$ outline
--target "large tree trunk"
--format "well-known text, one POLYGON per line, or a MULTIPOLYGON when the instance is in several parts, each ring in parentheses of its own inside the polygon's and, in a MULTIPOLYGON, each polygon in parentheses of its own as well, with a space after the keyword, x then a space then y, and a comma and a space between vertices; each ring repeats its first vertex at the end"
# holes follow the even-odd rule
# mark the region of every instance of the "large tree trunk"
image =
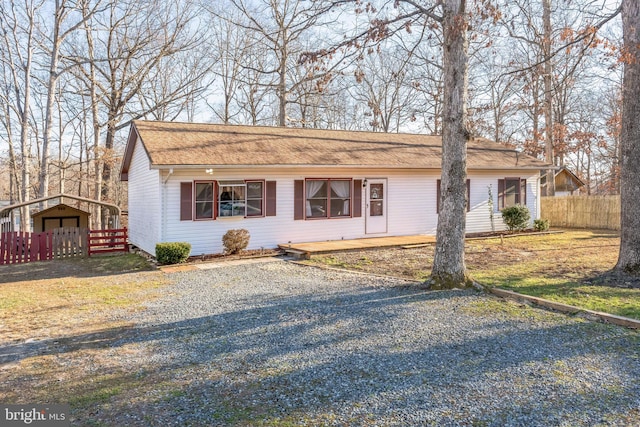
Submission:
POLYGON ((636 0, 623 0, 622 15, 624 39, 624 49, 623 106, 621 130, 621 242, 618 262, 616 266, 617 271, 640 276, 640 123, 640 3, 636 0))
MULTIPOLYGON (((29 15, 30 19, 29 32, 26 61, 24 68, 24 100, 20 114, 20 139, 22 163, 22 185, 21 202, 28 202, 30 199, 30 189, 31 147, 29 141, 29 131, 30 125, 29 120, 31 97, 31 79, 33 52, 33 31, 34 27, 32 11, 29 15)), ((21 208, 20 212, 21 231, 31 231, 31 221, 30 206, 28 205, 21 208)))
MULTIPOLYGON (((112 193, 112 185, 113 155, 113 151, 116 129, 116 116, 115 112, 110 112, 107 124, 104 152, 102 160, 101 191, 101 200, 107 202, 113 202, 112 193)), ((101 217, 103 230, 110 227, 109 220, 111 213, 111 209, 105 206, 101 210, 101 217)))
POLYGON ((465 0, 445 0, 443 7, 444 59, 443 141, 441 189, 441 207, 438 221, 435 253, 431 279, 431 287, 436 289, 460 287, 468 284, 464 255, 465 220, 466 206, 466 155, 467 141, 470 135, 467 126, 468 40, 467 36, 468 22, 465 0))
MULTIPOLYGON (((547 163, 554 164, 553 131, 553 102, 552 79, 551 46, 551 0, 543 0, 543 26, 544 34, 543 38, 544 68, 544 74, 543 78, 544 84, 544 107, 545 129, 545 159, 547 163)), ((555 196, 555 171, 549 168, 546 173, 546 196, 555 196)))
POLYGON ((286 71, 286 51, 282 53, 283 57, 281 58, 281 62, 279 66, 279 74, 278 95, 279 101, 278 122, 278 126, 285 127, 286 125, 286 115, 287 95, 286 78, 287 80, 286 71))

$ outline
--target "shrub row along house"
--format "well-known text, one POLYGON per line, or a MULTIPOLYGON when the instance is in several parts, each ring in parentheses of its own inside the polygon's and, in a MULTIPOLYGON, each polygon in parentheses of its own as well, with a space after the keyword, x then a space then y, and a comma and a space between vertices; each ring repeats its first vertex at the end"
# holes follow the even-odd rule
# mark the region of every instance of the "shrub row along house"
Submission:
MULTIPOLYGON (((121 180, 128 181, 130 242, 148 253, 154 253, 155 243, 181 241, 191 243, 193 255, 223 252, 222 237, 229 229, 245 228, 251 237, 248 249, 272 248, 287 243, 423 234, 435 234, 438 219, 440 166, 442 144, 439 136, 228 125, 135 121, 131 127, 121 171, 121 180)), ((546 164, 502 145, 483 139, 473 139, 468 143, 467 232, 491 231, 492 214, 505 207, 518 203, 527 205, 533 219, 539 217, 540 195, 539 172, 546 164)), ((504 229, 498 213, 494 220, 496 229, 504 229)))

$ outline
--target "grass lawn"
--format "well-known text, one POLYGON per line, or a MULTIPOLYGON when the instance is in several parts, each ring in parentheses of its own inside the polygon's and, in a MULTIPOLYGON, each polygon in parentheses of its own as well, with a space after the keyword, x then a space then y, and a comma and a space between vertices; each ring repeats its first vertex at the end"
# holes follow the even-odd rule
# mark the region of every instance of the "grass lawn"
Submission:
MULTIPOLYGON (((632 318, 640 319, 640 288, 631 288, 628 284, 610 281, 603 283, 594 279, 611 269, 617 261, 619 246, 619 234, 609 231, 568 230, 562 233, 542 235, 525 235, 503 239, 497 238, 474 240, 468 240, 466 244, 466 261, 469 272, 473 279, 485 285, 503 288, 524 294, 540 297, 584 308, 632 318)), ((429 275, 433 259, 434 246, 409 249, 395 248, 330 254, 314 257, 310 262, 381 274, 387 274, 420 280, 424 279, 429 275)))
POLYGON ((88 407, 117 393, 130 373, 114 365, 100 349, 109 343, 123 337, 132 325, 128 322, 119 320, 112 315, 120 310, 125 312, 139 310, 143 302, 156 298, 166 280, 160 271, 150 271, 150 265, 143 257, 132 254, 113 256, 101 256, 83 259, 75 259, 0 266, 0 373, 0 402, 13 403, 50 402, 55 395, 55 403, 69 402, 73 408, 88 407), (60 369, 60 354, 73 354, 71 361, 64 361, 74 369, 60 369), (87 373, 83 366, 88 364, 91 368, 87 373))
POLYGON ((606 232, 578 231, 569 231, 564 233, 541 236, 525 236, 506 239, 502 242, 498 239, 470 242, 468 251, 473 260, 473 252, 495 251, 508 254, 504 263, 483 264, 481 256, 469 265, 470 273, 474 279, 486 285, 495 286, 525 294, 544 298, 592 310, 640 319, 640 289, 627 287, 622 283, 613 283, 591 284, 590 281, 614 267, 618 257, 619 243, 619 235, 606 232))

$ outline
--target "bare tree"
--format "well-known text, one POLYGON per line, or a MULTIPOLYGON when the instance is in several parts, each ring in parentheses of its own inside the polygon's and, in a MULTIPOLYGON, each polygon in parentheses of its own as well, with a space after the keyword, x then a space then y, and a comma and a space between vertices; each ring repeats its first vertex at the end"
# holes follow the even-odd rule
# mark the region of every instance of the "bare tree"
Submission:
POLYGON ((635 0, 622 0, 622 17, 624 37, 624 47, 622 59, 624 63, 623 92, 623 108, 621 126, 621 242, 618 261, 615 270, 619 272, 636 275, 640 275, 640 207, 640 128, 638 124, 640 120, 640 3, 635 0))
MULTIPOLYGON (((99 177, 100 192, 96 195, 99 200, 110 201, 113 177, 112 171, 118 159, 114 151, 117 131, 127 126, 130 120, 144 117, 165 109, 172 104, 183 102, 194 95, 189 89, 206 74, 205 69, 199 72, 171 73, 175 79, 170 86, 159 87, 164 93, 153 101, 153 93, 159 89, 150 83, 150 78, 160 71, 164 65, 179 53, 194 49, 201 41, 201 33, 195 25, 196 10, 190 2, 160 6, 155 1, 118 1, 110 4, 106 11, 95 16, 86 30, 87 49, 76 53, 74 60, 81 65, 81 74, 90 95, 93 114, 94 152, 101 165, 99 177), (103 128, 105 133, 104 145, 97 144, 103 128)), ((174 63, 172 67, 188 67, 188 65, 174 63)), ((100 167, 96 160, 96 168, 100 167)))
POLYGON ((443 124, 441 174, 441 207, 437 225, 436 244, 431 280, 431 286, 437 288, 453 288, 468 283, 464 254, 466 194, 466 154, 467 142, 470 136, 467 124, 468 44, 469 17, 467 13, 465 0, 445 0, 442 5, 442 16, 441 20, 444 41, 443 52, 444 97, 443 102, 443 124))
MULTIPOLYGON (((3 67, 6 71, 3 76, 10 79, 4 82, 7 98, 12 98, 11 109, 6 110, 7 116, 5 123, 9 132, 12 125, 10 117, 11 113, 17 116, 20 133, 21 183, 15 188, 20 188, 20 202, 28 202, 31 197, 31 151, 30 136, 32 128, 31 113, 31 94, 33 82, 32 70, 35 45, 36 15, 43 3, 30 0, 25 0, 20 10, 15 2, 0 4, 0 27, 4 28, 2 40, 3 44, 1 52, 3 67), (8 95, 13 90, 13 96, 8 95)), ((21 209, 21 230, 30 230, 30 208, 26 206, 21 209)))
POLYGON ((286 127, 288 118, 287 105, 292 102, 289 96, 297 91, 309 81, 324 79, 334 71, 339 61, 334 61, 332 66, 322 64, 310 69, 311 73, 296 73, 295 69, 299 66, 299 57, 304 51, 304 42, 317 28, 325 26, 325 38, 329 27, 323 20, 331 9, 331 5, 326 5, 324 1, 309 2, 298 0, 262 0, 254 2, 246 0, 230 0, 230 2, 241 15, 243 19, 239 20, 226 16, 220 12, 215 12, 224 19, 229 20, 238 26, 256 34, 262 54, 268 56, 269 60, 261 69, 250 63, 243 64, 244 68, 260 73, 264 77, 269 88, 275 92, 277 100, 277 125, 286 127))
MULTIPOLYGON (((364 30, 356 30, 356 34, 337 45, 331 51, 316 52, 308 58, 317 59, 338 49, 348 47, 367 50, 369 46, 374 45, 401 31, 409 31, 413 25, 419 26, 430 25, 443 33, 443 74, 444 78, 443 103, 442 164, 441 189, 441 209, 438 221, 434 261, 431 277, 428 282, 432 288, 448 288, 466 286, 470 283, 464 260, 464 250, 466 197, 466 148, 470 134, 467 121, 468 47, 469 16, 466 6, 466 0, 447 0, 424 4, 410 0, 397 0, 396 4, 397 10, 392 17, 373 17, 368 28, 364 30)), ((377 10, 369 3, 363 11, 375 14, 377 10)), ((342 6, 343 1, 336 1, 333 6, 342 6)), ((355 3, 361 13, 360 2, 355 3)))
POLYGON ((372 131, 398 132, 402 123, 415 120, 415 111, 413 107, 418 93, 415 89, 420 84, 412 77, 410 62, 413 58, 411 52, 407 52, 403 49, 381 49, 381 50, 366 56, 361 62, 360 68, 356 71, 356 84, 352 92, 354 99, 368 106, 370 119, 368 123, 372 131))
POLYGON ((220 19, 213 13, 212 18, 216 24, 212 27, 211 48, 213 55, 209 55, 209 60, 214 64, 213 71, 219 84, 215 86, 216 92, 221 93, 221 101, 209 106, 213 111, 218 120, 225 124, 231 123, 240 114, 239 101, 239 92, 243 86, 249 84, 249 76, 242 76, 243 64, 251 63, 247 60, 256 41, 252 33, 233 23, 242 21, 240 16, 229 19, 220 19), (244 82, 243 77, 247 78, 244 82))
MULTIPOLYGON (((545 160, 552 165, 554 161, 553 132, 553 102, 552 79, 553 68, 551 54, 552 38, 551 15, 551 0, 542 0, 543 12, 543 28, 542 45, 544 65, 543 77, 544 87, 544 109, 543 107, 545 122, 545 160)), ((555 171, 549 168, 546 173, 547 195, 551 196, 555 195, 555 171)))
MULTIPOLYGON (((75 0, 55 0, 53 4, 53 20, 50 37, 42 36, 43 40, 48 38, 49 48, 49 56, 48 77, 46 85, 46 100, 41 158, 40 159, 39 184, 38 197, 47 197, 49 189, 49 176, 50 142, 53 132, 53 116, 55 105, 58 82, 66 67, 60 67, 62 45, 69 36, 82 27, 85 22, 101 7, 101 0, 97 0, 92 5, 90 1, 79 3, 75 0), (75 16, 74 22, 68 22, 75 16)), ((42 206, 46 207, 47 203, 45 201, 42 206)))

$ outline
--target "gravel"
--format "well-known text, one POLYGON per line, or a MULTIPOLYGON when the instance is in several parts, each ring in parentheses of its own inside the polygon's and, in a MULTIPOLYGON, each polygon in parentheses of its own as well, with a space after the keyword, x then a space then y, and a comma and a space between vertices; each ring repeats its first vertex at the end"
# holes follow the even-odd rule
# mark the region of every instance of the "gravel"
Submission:
POLYGON ((144 357, 130 356, 126 361, 132 371, 157 378, 158 387, 141 389, 139 398, 104 410, 119 414, 118 421, 133 425, 312 425, 563 426, 640 425, 640 340, 638 332, 511 303, 471 290, 425 291, 404 280, 302 266, 282 260, 168 274, 173 284, 167 287, 165 295, 134 315, 135 330, 114 346, 113 357, 118 359, 117 346, 134 343, 145 348, 144 357))

